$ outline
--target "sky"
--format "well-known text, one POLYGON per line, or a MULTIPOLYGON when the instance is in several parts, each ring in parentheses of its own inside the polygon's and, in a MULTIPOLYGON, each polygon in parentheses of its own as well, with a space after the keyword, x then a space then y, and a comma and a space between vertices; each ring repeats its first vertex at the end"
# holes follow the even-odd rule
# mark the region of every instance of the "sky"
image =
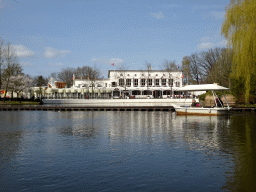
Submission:
POLYGON ((22 66, 24 73, 33 76, 42 75, 47 78, 52 72, 59 72, 64 68, 71 67, 75 68, 84 66, 99 67, 103 77, 107 79, 107 74, 108 70, 116 70, 123 62, 131 70, 138 70, 145 69, 145 62, 151 62, 153 70, 162 69, 162 64, 164 60, 176 61, 180 67, 183 57, 198 52, 205 51, 211 48, 226 46, 226 41, 221 34, 221 26, 225 16, 225 6, 229 4, 231 0, 0 0, 0 37, 6 42, 10 42, 16 50, 19 62, 22 66), (110 65, 114 62, 114 66, 110 65))

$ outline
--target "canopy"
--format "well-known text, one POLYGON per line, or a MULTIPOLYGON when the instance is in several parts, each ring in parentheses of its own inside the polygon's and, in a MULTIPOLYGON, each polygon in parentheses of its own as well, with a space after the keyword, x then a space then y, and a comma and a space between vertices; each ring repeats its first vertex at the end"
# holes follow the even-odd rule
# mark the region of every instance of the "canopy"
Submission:
POLYGON ((228 90, 230 89, 222 86, 220 86, 216 84, 201 84, 199 85, 190 85, 183 87, 177 89, 177 91, 209 91, 213 90, 214 91, 219 91, 228 90))

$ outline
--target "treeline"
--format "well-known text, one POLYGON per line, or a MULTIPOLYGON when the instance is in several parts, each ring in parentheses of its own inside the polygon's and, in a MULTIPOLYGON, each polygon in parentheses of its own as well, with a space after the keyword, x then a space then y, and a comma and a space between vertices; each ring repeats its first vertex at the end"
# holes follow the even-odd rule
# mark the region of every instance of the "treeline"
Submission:
POLYGON ((225 48, 216 48, 212 49, 208 49, 210 50, 194 53, 189 56, 187 56, 183 57, 182 66, 182 70, 184 74, 185 82, 189 84, 200 84, 215 83, 219 83, 219 85, 227 87, 230 87, 231 82, 229 77, 231 72, 232 66, 232 50, 225 48))
POLYGON ((4 92, 4 102, 5 100, 7 91, 8 92, 14 92, 14 91, 18 94, 23 91, 27 88, 31 86, 32 80, 28 75, 26 75, 22 72, 23 70, 20 64, 19 63, 17 56, 16 51, 10 42, 6 43, 5 43, 3 39, 0 39, 0 88, 1 92, 4 92))
POLYGON ((100 69, 95 66, 93 67, 88 66, 85 66, 81 67, 73 68, 67 67, 69 68, 63 68, 60 72, 56 72, 49 74, 51 75, 47 78, 48 82, 51 78, 55 79, 53 80, 62 81, 66 83, 67 87, 69 87, 72 85, 73 79, 73 73, 75 76, 75 78, 89 79, 89 80, 93 81, 96 79, 102 78, 100 69))

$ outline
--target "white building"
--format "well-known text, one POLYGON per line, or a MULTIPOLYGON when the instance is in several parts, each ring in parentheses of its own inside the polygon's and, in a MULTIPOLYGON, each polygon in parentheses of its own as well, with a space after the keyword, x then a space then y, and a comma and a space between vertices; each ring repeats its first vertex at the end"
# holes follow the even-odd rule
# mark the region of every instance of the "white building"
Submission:
MULTIPOLYGON (((182 87, 182 79, 183 77, 182 72, 170 72, 163 70, 108 70, 108 79, 101 79, 89 80, 80 78, 80 79, 73 78, 73 85, 72 89, 84 89, 83 93, 91 97, 122 97, 129 96, 137 98, 151 97, 152 98, 163 98, 170 97, 174 96, 178 87, 182 87)), ((82 91, 79 92, 82 93, 82 91)))

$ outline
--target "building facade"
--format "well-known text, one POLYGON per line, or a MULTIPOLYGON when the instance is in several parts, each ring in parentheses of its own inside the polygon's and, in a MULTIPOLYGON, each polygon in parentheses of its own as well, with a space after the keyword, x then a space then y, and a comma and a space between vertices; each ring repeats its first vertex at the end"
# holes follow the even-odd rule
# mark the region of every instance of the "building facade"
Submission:
POLYGON ((173 97, 176 93, 177 88, 183 86, 182 81, 183 77, 182 72, 170 72, 163 70, 108 70, 108 79, 97 79, 91 80, 79 78, 81 79, 73 78, 73 89, 84 89, 88 96, 95 97, 99 96, 117 98, 121 97, 123 98, 128 96, 135 98, 143 98, 147 97, 152 98, 162 98, 173 97))

